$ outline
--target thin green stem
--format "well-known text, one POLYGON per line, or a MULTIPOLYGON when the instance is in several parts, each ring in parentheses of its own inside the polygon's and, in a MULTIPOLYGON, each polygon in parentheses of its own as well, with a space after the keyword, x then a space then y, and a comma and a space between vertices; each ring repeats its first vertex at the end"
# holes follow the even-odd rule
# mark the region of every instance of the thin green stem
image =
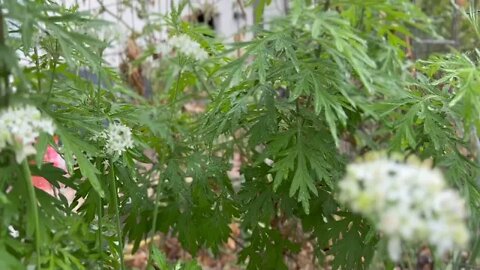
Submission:
POLYGON ((181 65, 177 78, 176 83, 175 91, 173 95, 172 102, 171 101, 172 106, 175 104, 177 96, 179 89, 180 80, 182 75, 183 69, 183 65, 181 65))
MULTIPOLYGON (((100 195, 96 195, 98 196, 97 219, 98 218, 97 226, 98 225, 97 235, 98 249, 98 253, 100 257, 99 262, 101 264, 103 260, 102 261, 103 256, 102 231, 102 220, 103 212, 102 214, 103 203, 102 199, 100 195)), ((102 265, 99 266, 102 267, 102 265)))
POLYGON ((31 210, 30 214, 32 215, 30 219, 34 221, 34 228, 36 254, 36 269, 41 269, 41 262, 40 258, 41 252, 40 254, 41 239, 38 210, 36 194, 35 193, 35 188, 32 181, 30 169, 26 158, 21 165, 23 177, 25 184, 27 188, 29 202, 31 210))
POLYGON ((111 179, 112 195, 114 206, 116 223, 117 235, 117 239, 119 243, 118 249, 120 260, 120 269, 123 270, 125 269, 124 266, 123 247, 122 232, 120 219, 119 208, 118 196, 116 184, 116 180, 113 161, 110 162, 111 174, 110 172, 111 179))
POLYGON ((196 75, 205 91, 210 99, 212 100, 213 99, 211 94, 210 93, 209 89, 210 89, 207 85, 207 84, 201 75, 198 71, 194 65, 192 68, 192 69, 195 75, 196 75))
POLYGON ((160 179, 159 177, 156 189, 156 197, 154 203, 154 208, 152 226, 152 241, 150 241, 149 246, 149 256, 147 262, 147 268, 148 270, 151 265, 152 261, 152 257, 153 243, 154 243, 153 238, 156 230, 157 222, 158 211, 160 198, 161 190, 160 179))
POLYGON ((41 78, 40 69, 39 56, 37 46, 34 46, 35 60, 36 73, 37 79, 37 90, 40 94, 41 92, 42 87, 41 82, 41 78))
MULTIPOLYGON (((99 65, 100 67, 98 71, 97 80, 97 89, 95 101, 96 106, 100 111, 100 105, 101 87, 101 82, 102 78, 101 75, 102 62, 100 61, 99 65)), ((103 50, 100 50, 99 53, 101 59, 103 55, 103 50)))
POLYGON ((4 18, 2 10, 2 6, 0 3, 0 45, 4 45, 5 43, 5 39, 4 22, 4 18))
POLYGON ((52 64, 51 65, 51 73, 49 87, 45 104, 49 104, 48 103, 50 99, 53 88, 53 87, 55 76, 57 66, 58 58, 59 58, 57 54, 58 54, 58 41, 55 41, 55 53, 52 64))
MULTIPOLYGON (((0 105, 5 107, 8 106, 10 93, 9 84, 9 76, 10 72, 7 68, 5 64, 0 62, 0 105)), ((2 6, 0 3, 0 47, 2 50, 5 49, 6 45, 5 39, 4 18, 2 10, 2 6)))
POLYGON ((101 106, 100 105, 101 86, 101 73, 99 70, 98 75, 97 90, 96 92, 95 103, 98 110, 100 110, 101 106))

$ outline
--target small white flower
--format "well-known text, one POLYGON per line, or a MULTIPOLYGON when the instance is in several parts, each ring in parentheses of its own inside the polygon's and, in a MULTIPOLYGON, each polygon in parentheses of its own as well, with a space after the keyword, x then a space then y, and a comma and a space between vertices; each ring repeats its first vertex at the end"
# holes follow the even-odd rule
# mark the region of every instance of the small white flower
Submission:
POLYGON ((172 47, 167 43, 160 43, 157 47, 158 53, 159 53, 164 57, 168 56, 172 51, 172 47))
POLYGON ((108 175, 109 171, 110 164, 109 160, 105 159, 107 160, 105 160, 102 162, 103 166, 103 173, 106 175, 108 175))
POLYGON ((12 226, 8 226, 9 234, 14 238, 18 238, 19 236, 19 231, 17 230, 12 226))
POLYGON ((40 112, 37 108, 29 105, 24 106, 18 106, 10 107, 4 111, 0 112, 0 151, 9 146, 15 151, 16 156, 16 160, 19 164, 28 156, 37 153, 34 145, 40 133, 44 132, 53 135, 55 127, 51 119, 43 118, 40 112))
POLYGON ((172 37, 165 43, 158 44, 158 52, 162 54, 162 56, 166 56, 170 54, 174 50, 186 56, 194 59, 198 61, 202 61, 208 58, 208 53, 203 49, 199 43, 191 39, 188 35, 184 34, 180 34, 172 37))
POLYGON ((388 247, 387 247, 390 258, 394 261, 399 261, 401 256, 401 242, 399 238, 393 237, 395 238, 390 238, 388 241, 388 247))
POLYGON ((101 138, 105 138, 105 149, 108 155, 120 155, 128 149, 133 148, 133 144, 132 133, 130 128, 124 125, 117 123, 111 123, 108 128, 96 136, 94 136, 96 139, 101 138))
POLYGON ((388 251, 392 260, 399 260, 401 255, 401 242, 420 243, 427 243, 435 247, 438 254, 464 247, 468 241, 468 232, 465 222, 466 215, 465 203, 456 191, 447 188, 442 175, 439 170, 431 169, 419 163, 403 163, 380 156, 366 161, 350 164, 347 168, 347 173, 345 177, 339 184, 340 191, 339 199, 350 206, 352 210, 363 215, 372 221, 376 226, 388 239, 388 251))
POLYGON ((268 158, 265 158, 264 161, 265 164, 271 167, 272 165, 273 167, 274 161, 268 158))
POLYGON ((379 228, 384 232, 387 234, 391 234, 399 230, 399 229, 402 225, 400 216, 397 212, 393 211, 388 211, 388 212, 384 214, 381 218, 379 228))

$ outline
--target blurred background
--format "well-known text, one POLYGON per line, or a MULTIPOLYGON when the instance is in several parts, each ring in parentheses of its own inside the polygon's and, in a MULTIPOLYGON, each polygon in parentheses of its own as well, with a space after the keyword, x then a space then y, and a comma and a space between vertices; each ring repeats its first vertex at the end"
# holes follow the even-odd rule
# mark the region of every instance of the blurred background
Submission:
MULTIPOLYGON (((181 0, 62 0, 66 6, 77 5, 79 10, 88 12, 95 15, 99 18, 115 23, 117 42, 110 45, 105 54, 105 59, 114 66, 118 66, 121 62, 126 44, 120 43, 130 37, 134 37, 139 45, 145 45, 147 41, 144 35, 147 31, 153 18, 168 14, 171 9, 171 5, 178 5, 181 0)), ((454 48, 461 49, 471 48, 474 39, 474 35, 465 30, 468 26, 462 18, 461 14, 454 8, 454 4, 476 10, 479 4, 480 0, 411 0, 416 4, 427 14, 431 17, 439 36, 432 37, 420 36, 414 42, 416 57, 424 57, 429 54, 454 48)), ((258 20, 255 11, 257 0, 250 1, 242 0, 190 0, 182 14, 185 20, 204 23, 214 30, 218 37, 228 42, 248 40, 251 36, 247 30, 258 20)), ((262 19, 265 23, 276 17, 284 15, 289 12, 289 0, 272 0, 266 7, 262 19)), ((157 31, 152 35, 159 41, 166 38, 166 31, 157 31)))
MULTIPOLYGON (((151 94, 148 61, 143 63, 143 68, 134 67, 130 64, 138 59, 149 46, 155 46, 165 41, 168 35, 165 28, 159 27, 164 16, 171 12, 172 6, 177 6, 186 1, 174 0, 62 0, 66 6, 76 6, 79 10, 92 14, 99 19, 108 21, 113 23, 108 29, 107 33, 97 32, 100 37, 109 41, 109 45, 102 56, 109 65, 122 71, 126 78, 133 77, 141 77, 143 82, 139 83, 137 79, 127 79, 133 88, 143 96, 151 94)), ((287 14, 290 8, 288 0, 273 0, 266 6, 262 17, 255 13, 258 0, 191 0, 186 2, 186 6, 182 12, 182 17, 185 21, 203 24, 214 32, 216 37, 228 43, 247 41, 253 37, 251 29, 255 22, 261 20, 265 23, 263 27, 268 27, 268 22, 277 17, 287 14)), ((406 53, 412 60, 427 57, 432 54, 454 50, 467 50, 474 47, 475 35, 468 28, 469 22, 454 8, 454 4, 476 13, 480 0, 411 0, 417 5, 430 17, 435 27, 436 35, 427 36, 423 33, 414 32, 416 36, 414 40, 410 40, 410 51, 406 53)))

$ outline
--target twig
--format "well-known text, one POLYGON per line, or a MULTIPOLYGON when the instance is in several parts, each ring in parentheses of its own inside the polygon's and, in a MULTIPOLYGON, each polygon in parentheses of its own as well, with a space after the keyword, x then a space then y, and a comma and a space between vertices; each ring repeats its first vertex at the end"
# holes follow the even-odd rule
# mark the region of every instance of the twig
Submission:
POLYGON ((243 5, 242 0, 237 0, 237 3, 239 7, 242 14, 242 17, 245 18, 247 17, 247 15, 243 5))

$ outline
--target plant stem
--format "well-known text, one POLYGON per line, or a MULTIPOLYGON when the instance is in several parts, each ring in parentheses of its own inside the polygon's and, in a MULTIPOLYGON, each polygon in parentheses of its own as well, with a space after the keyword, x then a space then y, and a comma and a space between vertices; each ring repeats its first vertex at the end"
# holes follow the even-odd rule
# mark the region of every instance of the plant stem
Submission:
MULTIPOLYGON (((8 106, 9 100, 10 91, 9 88, 9 78, 8 78, 10 73, 8 69, 7 70, 6 65, 7 64, 0 62, 0 105, 4 106, 8 106)), ((1 47, 6 47, 5 40, 4 22, 4 18, 2 10, 2 6, 0 3, 0 47, 3 51, 4 48, 1 47)))
POLYGON ((5 43, 5 38, 4 23, 4 19, 2 9, 2 5, 0 5, 0 45, 4 45, 5 43))
MULTIPOLYGON (((101 196, 98 194, 97 193, 98 199, 98 205, 97 212, 98 224, 97 222, 98 228, 97 233, 98 251, 100 258, 99 263, 100 261, 100 265, 103 262, 102 258, 103 258, 102 239, 102 214, 103 202, 101 196)), ((102 266, 102 265, 99 266, 103 267, 102 266)))
POLYGON ((194 65, 192 68, 195 75, 196 75, 205 91, 210 99, 213 99, 211 94, 210 93, 209 89, 210 89, 207 85, 204 79, 203 78, 199 73, 195 67, 194 65))
POLYGON ((116 180, 113 161, 110 162, 111 174, 110 172, 111 179, 112 195, 114 206, 116 223, 117 235, 117 239, 119 243, 118 249, 120 260, 120 269, 122 270, 126 269, 124 268, 123 247, 122 232, 120 218, 119 209, 118 196, 116 184, 116 180))
POLYGON ((37 89, 38 93, 41 93, 42 90, 41 79, 40 69, 39 56, 38 50, 36 44, 34 47, 35 58, 35 62, 37 82, 37 89))
MULTIPOLYGON (((96 106, 99 111, 101 107, 100 105, 101 87, 101 78, 102 80, 101 73, 102 63, 100 60, 99 66, 97 78, 97 90, 95 100, 95 106, 96 106)), ((103 56, 103 51, 102 48, 99 52, 99 55, 101 59, 103 56)))
POLYGON ((173 95, 172 102, 171 101, 172 106, 175 104, 177 96, 179 89, 179 85, 183 70, 183 63, 181 66, 177 77, 175 91, 173 95))
POLYGON ((149 244, 149 256, 147 262, 147 268, 148 270, 151 265, 152 261, 152 253, 153 245, 154 241, 153 240, 156 229, 158 212, 160 197, 161 186, 160 183, 160 177, 159 177, 156 189, 156 195, 154 203, 153 221, 152 224, 152 240, 149 244))
POLYGON ((53 87, 55 76, 57 66, 58 58, 58 41, 55 41, 55 54, 53 58, 53 62, 51 64, 51 73, 49 87, 47 95, 47 100, 46 98, 45 104, 49 104, 48 103, 50 99, 53 87))
POLYGON ((36 269, 41 269, 40 254, 40 247, 41 243, 40 230, 38 210, 36 194, 35 193, 35 188, 32 181, 31 174, 27 160, 25 159, 21 165, 23 177, 26 185, 28 194, 31 213, 32 217, 30 218, 34 220, 34 228, 36 254, 36 269))

